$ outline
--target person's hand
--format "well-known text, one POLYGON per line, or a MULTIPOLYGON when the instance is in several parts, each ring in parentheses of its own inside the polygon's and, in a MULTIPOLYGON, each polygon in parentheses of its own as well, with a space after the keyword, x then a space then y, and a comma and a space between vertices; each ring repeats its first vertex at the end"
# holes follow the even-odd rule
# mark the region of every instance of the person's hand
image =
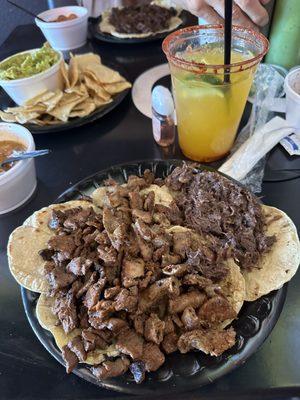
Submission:
MULTIPOLYGON (((271 0, 234 0, 233 9, 233 24, 240 25, 257 29, 257 26, 263 26, 267 24, 269 20, 269 16, 264 6, 271 0)), ((222 23, 224 16, 224 0, 175 0, 176 3, 193 14, 204 19, 209 23, 222 23)))

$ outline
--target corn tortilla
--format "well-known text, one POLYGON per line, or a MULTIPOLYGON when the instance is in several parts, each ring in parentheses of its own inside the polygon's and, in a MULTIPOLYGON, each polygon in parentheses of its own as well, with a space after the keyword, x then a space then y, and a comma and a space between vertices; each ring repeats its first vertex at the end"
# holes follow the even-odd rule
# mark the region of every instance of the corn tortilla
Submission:
POLYGON ((253 301, 266 294, 272 291, 280 288, 293 277, 297 270, 300 262, 300 245, 296 227, 286 213, 276 208, 263 205, 263 209, 269 221, 268 227, 266 232, 268 236, 275 235, 276 241, 273 245, 268 253, 264 254, 256 267, 250 271, 242 271, 245 279, 246 287, 246 301, 253 301))

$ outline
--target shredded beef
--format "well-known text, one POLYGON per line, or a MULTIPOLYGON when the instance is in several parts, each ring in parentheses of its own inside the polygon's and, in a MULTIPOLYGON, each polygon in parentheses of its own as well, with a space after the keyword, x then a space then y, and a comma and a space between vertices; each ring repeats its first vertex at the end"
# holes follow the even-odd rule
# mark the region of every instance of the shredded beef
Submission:
POLYGON ((207 234, 213 236, 215 240, 215 246, 216 252, 226 252, 229 246, 232 251, 232 255, 242 268, 247 269, 251 269, 258 261, 261 254, 268 251, 274 242, 274 237, 267 237, 264 232, 265 230, 265 220, 259 200, 254 196, 245 188, 215 172, 201 171, 193 174, 193 168, 186 165, 181 168, 176 168, 168 178, 167 183, 174 190, 183 190, 185 196, 181 196, 177 202, 179 207, 183 211, 186 225, 191 228, 202 234, 207 234), (187 175, 187 182, 182 181, 182 174, 187 175))
MULTIPOLYGON (((112 10, 109 19, 110 23, 115 27, 118 32, 123 33, 142 33, 157 32, 168 28, 171 18, 176 15, 176 10, 173 8, 167 8, 152 4, 142 5, 130 6, 122 8, 112 8, 112 10)), ((147 176, 147 182, 151 181, 148 174, 147 176)))

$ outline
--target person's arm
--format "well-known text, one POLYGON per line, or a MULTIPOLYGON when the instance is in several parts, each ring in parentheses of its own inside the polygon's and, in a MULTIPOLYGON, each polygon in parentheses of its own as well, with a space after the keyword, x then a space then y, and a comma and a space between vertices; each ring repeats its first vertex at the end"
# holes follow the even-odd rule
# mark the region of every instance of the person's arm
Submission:
MULTIPOLYGON (((246 27, 257 28, 257 26, 263 26, 268 23, 269 17, 264 5, 265 5, 271 0, 234 0, 233 11, 233 23, 237 25, 241 25, 246 27)), ((193 14, 204 19, 209 23, 222 23, 224 16, 224 0, 175 0, 176 3, 193 14)))

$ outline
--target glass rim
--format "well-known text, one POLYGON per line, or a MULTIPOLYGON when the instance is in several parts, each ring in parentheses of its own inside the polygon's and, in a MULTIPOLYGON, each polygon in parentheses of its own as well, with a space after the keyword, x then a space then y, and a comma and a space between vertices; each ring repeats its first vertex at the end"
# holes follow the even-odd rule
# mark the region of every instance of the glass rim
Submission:
MULTIPOLYGON (((247 32, 257 39, 259 39, 262 43, 263 49, 259 54, 252 58, 239 62, 227 64, 208 64, 198 63, 194 61, 187 61, 175 56, 171 54, 170 47, 170 42, 174 39, 185 33, 191 32, 195 32, 203 30, 220 30, 224 31, 224 26, 220 24, 210 24, 206 25, 197 25, 184 28, 178 30, 173 32, 166 37, 163 41, 162 45, 162 49, 166 56, 168 60, 180 65, 190 67, 195 67, 213 69, 219 70, 220 69, 227 70, 230 74, 230 69, 235 68, 241 67, 249 65, 248 68, 242 68, 242 71, 252 67, 260 62, 260 61, 267 52, 269 48, 269 42, 267 38, 262 34, 258 32, 253 29, 237 25, 233 25, 232 28, 233 32, 247 32)), ((238 71, 232 71, 235 72, 240 72, 238 71)))

